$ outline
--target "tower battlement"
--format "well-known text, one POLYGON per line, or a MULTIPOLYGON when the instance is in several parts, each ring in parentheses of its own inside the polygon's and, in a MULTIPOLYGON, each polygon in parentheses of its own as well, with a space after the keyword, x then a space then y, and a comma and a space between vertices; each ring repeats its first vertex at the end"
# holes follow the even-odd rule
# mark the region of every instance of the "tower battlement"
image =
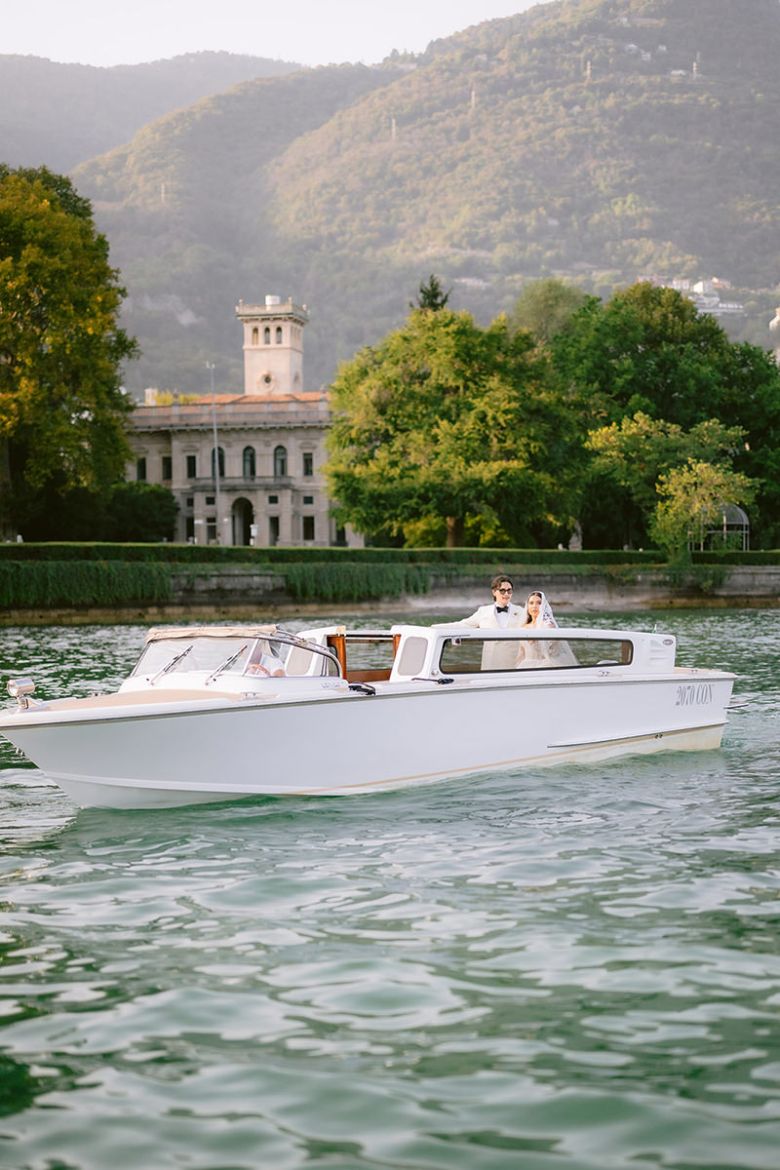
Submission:
POLYGON ((240 300, 235 312, 243 327, 244 381, 244 394, 294 394, 303 392, 303 330, 309 319, 306 306, 296 305, 290 297, 285 302, 277 295, 267 295, 263 304, 248 304, 240 300))

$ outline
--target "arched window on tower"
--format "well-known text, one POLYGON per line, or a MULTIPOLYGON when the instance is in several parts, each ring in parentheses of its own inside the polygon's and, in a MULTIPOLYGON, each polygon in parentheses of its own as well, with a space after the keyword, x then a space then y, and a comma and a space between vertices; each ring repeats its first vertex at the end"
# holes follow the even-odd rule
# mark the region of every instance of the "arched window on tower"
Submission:
POLYGON ((283 338, 283 331, 281 326, 276 326, 276 344, 282 344, 283 338))
POLYGON ((264 344, 270 344, 271 340, 271 333, 270 326, 266 326, 264 329, 264 344))
POLYGON ((259 343, 259 332, 258 327, 252 327, 251 342, 252 346, 257 346, 259 343))
MULTIPOLYGON (((221 446, 217 448, 218 456, 218 473, 221 479, 225 477, 225 461, 224 450, 221 446)), ((211 472, 212 478, 215 477, 215 449, 212 447, 211 454, 211 472)))
POLYGON ((246 479, 254 479, 256 474, 256 459, 255 448, 248 446, 243 449, 243 477, 246 479))
POLYGON ((282 478, 287 476, 287 451, 285 447, 280 445, 275 448, 273 453, 274 475, 275 478, 282 478))

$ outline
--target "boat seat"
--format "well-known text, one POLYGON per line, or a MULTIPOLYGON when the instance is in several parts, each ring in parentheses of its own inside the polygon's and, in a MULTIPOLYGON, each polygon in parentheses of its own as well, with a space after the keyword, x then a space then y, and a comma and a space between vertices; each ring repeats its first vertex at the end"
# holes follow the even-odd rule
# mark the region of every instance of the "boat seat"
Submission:
POLYGON ((321 655, 302 647, 294 646, 287 659, 285 666, 285 671, 288 676, 321 676, 327 665, 326 659, 321 655))

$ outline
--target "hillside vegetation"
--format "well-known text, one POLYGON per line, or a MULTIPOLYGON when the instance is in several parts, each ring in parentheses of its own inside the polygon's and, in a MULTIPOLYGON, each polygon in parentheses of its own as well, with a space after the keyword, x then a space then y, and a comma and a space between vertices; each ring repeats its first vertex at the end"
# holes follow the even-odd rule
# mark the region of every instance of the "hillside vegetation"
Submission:
POLYGON ((510 307, 526 281, 554 272, 601 294, 648 274, 662 278, 720 276, 773 298, 779 271, 780 166, 775 123, 780 85, 780 5, 774 0, 559 0, 436 42, 418 58, 391 57, 382 67, 328 67, 245 84, 144 127, 129 144, 76 169, 78 190, 90 197, 130 294, 124 323, 139 338, 144 357, 128 374, 128 384, 204 389, 205 360, 216 361, 220 386, 240 385, 240 331, 233 317, 234 304, 273 292, 306 302, 313 317, 307 330, 306 373, 310 387, 332 379, 337 364, 401 323, 419 279, 434 271, 453 292, 453 306, 470 309, 483 323, 510 307))
MULTIPOLYGON (((217 358, 219 385, 243 386, 241 334, 233 313, 239 298, 249 301, 275 291, 317 304, 319 321, 334 269, 327 254, 319 258, 326 276, 321 294, 304 279, 287 247, 281 245, 266 211, 270 198, 268 171, 293 141, 303 139, 340 109, 356 103, 368 91, 393 81, 399 70, 348 65, 301 71, 279 80, 251 82, 172 114, 144 129, 130 143, 76 170, 76 184, 92 198, 97 218, 109 238, 114 262, 119 264, 130 295, 126 316, 130 330, 141 338, 144 357, 138 368, 129 370, 128 386, 151 385, 204 390, 205 361, 217 358)), ((308 353, 319 349, 316 340, 307 339, 308 353)))
POLYGON ((101 67, 59 62, 32 56, 0 54, 0 160, 13 167, 46 165, 53 171, 65 171, 124 142, 147 123, 179 107, 185 106, 247 80, 259 77, 280 76, 299 68, 293 63, 224 52, 199 52, 144 64, 101 67))

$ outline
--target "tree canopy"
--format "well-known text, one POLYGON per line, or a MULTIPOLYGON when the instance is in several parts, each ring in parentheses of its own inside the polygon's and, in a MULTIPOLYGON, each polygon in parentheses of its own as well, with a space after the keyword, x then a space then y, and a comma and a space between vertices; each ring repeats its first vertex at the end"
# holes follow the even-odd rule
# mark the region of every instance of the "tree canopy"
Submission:
POLYGON ((54 496, 76 489, 97 492, 120 478, 129 453, 124 426, 131 404, 120 388, 120 364, 135 353, 135 344, 117 323, 123 292, 109 263, 106 239, 95 230, 89 202, 79 196, 68 179, 45 170, 13 170, 0 165, 0 443, 4 443, 4 522, 20 526, 36 495, 54 496))
POLYGON ((494 533, 497 526, 515 542, 533 543, 533 526, 569 523, 565 447, 571 439, 570 424, 548 382, 547 362, 536 354, 529 334, 512 332, 503 316, 482 330, 469 314, 442 308, 436 311, 413 309, 404 327, 342 366, 332 389, 333 420, 327 469, 331 492, 337 500, 339 518, 370 534, 380 530, 403 534, 406 526, 427 519, 446 518, 448 545, 462 544, 467 522, 481 517, 494 533))
POLYGON ((589 547, 647 544, 657 532, 669 547, 670 515, 679 516, 685 491, 703 515, 695 484, 696 468, 714 490, 722 483, 725 503, 751 503, 753 540, 770 546, 779 532, 780 372, 768 354, 745 343, 732 343, 718 324, 674 290, 640 282, 603 303, 550 279, 527 287, 515 313, 481 329, 468 314, 444 307, 412 309, 405 326, 342 367, 334 385, 329 481, 342 519, 369 535, 402 537, 407 543, 438 542, 445 517, 448 543, 549 544, 569 537, 579 521, 589 547), (660 527, 658 489, 672 483, 673 505, 666 498, 660 527))
POLYGON ((754 485, 747 477, 728 468, 690 459, 684 465, 676 467, 659 477, 658 488, 659 500, 650 525, 654 540, 667 554, 672 561, 688 560, 690 547, 704 548, 708 529, 720 527, 724 509, 730 505, 748 504, 752 499, 754 485))
POLYGON ((744 441, 744 430, 739 427, 726 428, 716 419, 705 420, 686 431, 677 424, 651 418, 638 411, 632 418, 625 417, 619 422, 590 433, 584 446, 594 454, 593 469, 611 476, 620 487, 625 489, 644 514, 649 516, 657 502, 656 486, 660 476, 687 462, 710 463, 728 467, 744 441))
POLYGON ((734 472, 755 481, 756 491, 751 520, 752 536, 769 548, 780 539, 780 373, 770 354, 751 344, 732 342, 713 317, 698 312, 692 302, 673 289, 640 282, 616 294, 603 304, 592 297, 570 318, 566 329, 553 337, 548 348, 552 362, 578 414, 583 437, 588 433, 594 457, 583 490, 583 526, 592 533, 602 531, 606 543, 615 544, 615 530, 638 541, 647 539, 650 513, 634 492, 633 500, 625 482, 616 493, 615 442, 611 470, 604 459, 607 436, 620 437, 624 453, 632 431, 627 419, 635 420, 632 478, 636 481, 640 460, 655 459, 659 474, 673 464, 658 457, 658 441, 662 433, 677 446, 677 462, 708 460, 707 442, 726 443, 734 472), (700 429, 708 421, 725 429, 722 435, 700 429))
POLYGON ((510 314, 510 323, 514 328, 528 331, 540 342, 546 344, 557 334, 565 331, 574 315, 590 298, 579 289, 556 278, 549 277, 533 281, 527 284, 516 301, 510 314))

